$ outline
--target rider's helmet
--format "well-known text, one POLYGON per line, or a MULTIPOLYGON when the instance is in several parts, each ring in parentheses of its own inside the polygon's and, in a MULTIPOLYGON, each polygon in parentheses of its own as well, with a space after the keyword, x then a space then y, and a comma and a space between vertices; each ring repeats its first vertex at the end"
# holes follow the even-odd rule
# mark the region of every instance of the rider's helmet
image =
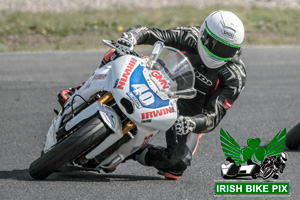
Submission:
POLYGON ((286 162, 288 158, 287 159, 287 154, 283 152, 282 152, 280 157, 281 161, 281 162, 285 163, 286 162))
POLYGON ((241 47, 244 40, 244 27, 242 22, 234 13, 227 11, 215 11, 208 16, 203 23, 201 27, 198 39, 198 51, 202 60, 207 67, 214 69, 224 65, 226 61, 230 60, 239 52, 241 47))

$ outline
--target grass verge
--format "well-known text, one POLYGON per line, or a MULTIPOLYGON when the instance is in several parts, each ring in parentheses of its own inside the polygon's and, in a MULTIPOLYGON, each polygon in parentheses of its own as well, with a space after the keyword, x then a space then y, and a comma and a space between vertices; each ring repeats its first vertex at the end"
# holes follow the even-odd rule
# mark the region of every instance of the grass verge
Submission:
POLYGON ((140 9, 134 10, 126 9, 122 9, 99 11, 84 11, 61 13, 0 13, 0 52, 23 51, 56 50, 75 50, 98 49, 103 47, 101 43, 101 39, 117 39, 125 29, 133 25, 140 24, 146 26, 166 29, 178 26, 186 26, 193 25, 200 26, 202 22, 207 16, 211 12, 218 9, 229 10, 235 13, 240 17, 244 24, 246 33, 245 45, 300 45, 300 14, 298 10, 274 10, 270 9, 253 7, 249 8, 236 7, 232 8, 220 7, 211 7, 203 9, 199 9, 189 6, 176 7, 157 9, 140 9))

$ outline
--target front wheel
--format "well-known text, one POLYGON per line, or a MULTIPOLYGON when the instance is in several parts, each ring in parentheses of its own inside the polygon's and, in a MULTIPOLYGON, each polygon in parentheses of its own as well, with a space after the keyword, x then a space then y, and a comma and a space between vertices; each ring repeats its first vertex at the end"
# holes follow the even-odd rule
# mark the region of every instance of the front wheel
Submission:
POLYGON ((52 148, 31 164, 29 168, 29 172, 32 178, 39 180, 45 179, 50 175, 68 163, 97 143, 109 134, 110 130, 106 127, 98 117, 94 117, 75 132, 66 138, 62 141, 58 143, 52 148))
POLYGON ((265 181, 267 179, 274 175, 274 169, 269 167, 265 169, 263 173, 263 176, 262 176, 265 181))

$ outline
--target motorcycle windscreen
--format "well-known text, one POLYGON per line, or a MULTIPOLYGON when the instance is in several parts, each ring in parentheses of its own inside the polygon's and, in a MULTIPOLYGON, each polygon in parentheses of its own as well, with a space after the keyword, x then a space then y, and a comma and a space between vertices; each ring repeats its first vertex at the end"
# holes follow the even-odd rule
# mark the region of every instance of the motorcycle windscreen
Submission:
POLYGON ((168 47, 163 47, 165 48, 161 51, 156 60, 153 61, 151 69, 159 71, 168 81, 168 86, 166 86, 162 89, 169 89, 165 91, 172 95, 176 95, 181 94, 177 97, 182 98, 193 98, 195 95, 194 82, 195 84, 195 77, 192 65, 187 58, 180 52, 175 49, 168 47))

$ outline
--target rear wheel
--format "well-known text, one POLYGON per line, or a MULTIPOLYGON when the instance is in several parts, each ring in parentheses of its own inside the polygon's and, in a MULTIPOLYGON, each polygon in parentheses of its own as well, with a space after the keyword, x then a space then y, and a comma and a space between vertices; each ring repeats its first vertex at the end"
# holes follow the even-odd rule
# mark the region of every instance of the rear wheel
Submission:
POLYGON ((110 130, 107 128, 105 126, 98 117, 94 117, 80 128, 62 141, 58 143, 51 149, 45 153, 39 158, 31 164, 29 168, 29 172, 32 178, 36 179, 41 180, 46 178, 54 172, 73 160, 81 154, 86 151, 94 145, 98 143, 109 134, 110 130))
POLYGON ((287 134, 286 146, 290 149, 292 150, 296 150, 299 149, 300 145, 300 123, 297 124, 297 125, 290 130, 287 134))

